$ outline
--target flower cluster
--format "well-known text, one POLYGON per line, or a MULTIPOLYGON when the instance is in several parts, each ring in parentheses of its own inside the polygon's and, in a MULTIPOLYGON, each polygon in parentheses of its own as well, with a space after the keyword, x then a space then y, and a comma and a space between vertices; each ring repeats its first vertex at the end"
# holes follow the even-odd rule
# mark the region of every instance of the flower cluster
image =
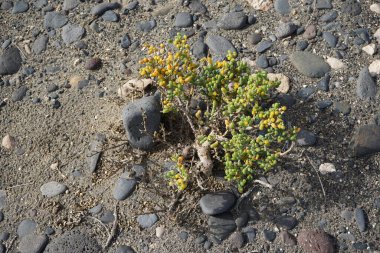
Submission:
MULTIPOLYGON (((267 171, 276 164, 286 141, 293 141, 299 129, 288 127, 282 118, 287 108, 275 102, 275 91, 280 83, 268 80, 266 72, 258 72, 252 75, 249 67, 244 63, 236 59, 236 54, 229 53, 226 60, 220 61, 214 61, 208 57, 196 62, 191 56, 186 37, 178 36, 166 46, 162 44, 158 47, 147 46, 149 57, 142 59, 140 63, 144 65, 140 71, 141 76, 153 78, 162 94, 163 112, 178 111, 187 112, 186 118, 190 120, 197 139, 201 143, 210 143, 210 148, 224 161, 226 179, 237 182, 239 191, 243 191, 248 182, 260 171, 267 171), (207 104, 206 109, 198 109, 195 114, 191 114, 187 107, 192 99, 202 100, 207 104), (209 129, 206 134, 202 131, 205 127, 209 129)), ((181 191, 185 189, 190 178, 188 170, 185 165, 183 157, 177 157, 177 171, 169 171, 169 177, 181 191)))
POLYGON ((171 170, 166 173, 166 176, 169 180, 169 185, 172 186, 176 186, 178 190, 184 190, 187 188, 189 181, 189 174, 187 169, 185 166, 184 162, 184 158, 185 157, 176 155, 172 157, 172 160, 176 162, 176 168, 175 170, 171 170))

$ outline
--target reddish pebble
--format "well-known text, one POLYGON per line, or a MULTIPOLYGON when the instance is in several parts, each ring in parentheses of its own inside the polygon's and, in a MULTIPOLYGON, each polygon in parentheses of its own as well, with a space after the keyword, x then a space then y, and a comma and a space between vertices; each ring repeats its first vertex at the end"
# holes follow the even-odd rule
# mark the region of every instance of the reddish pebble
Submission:
POLYGON ((91 58, 86 62, 85 67, 88 70, 96 70, 100 68, 102 64, 102 62, 100 58, 91 58))

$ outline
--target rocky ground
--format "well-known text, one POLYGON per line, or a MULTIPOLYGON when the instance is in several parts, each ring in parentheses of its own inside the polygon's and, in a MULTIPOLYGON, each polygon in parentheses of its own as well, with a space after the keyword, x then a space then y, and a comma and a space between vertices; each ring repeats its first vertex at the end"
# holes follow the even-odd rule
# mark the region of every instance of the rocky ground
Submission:
POLYGON ((38 253, 43 252, 318 252, 378 252, 380 248, 380 186, 379 182, 380 116, 378 109, 380 64, 380 2, 376 0, 314 0, 252 0, 244 1, 189 0, 179 1, 151 0, 110 2, 69 0, 50 1, 44 0, 0 0, 0 136, 2 140, 0 154, 0 252, 38 253), (163 175, 170 167, 169 158, 192 142, 184 130, 172 125, 170 120, 160 114, 157 96, 124 85, 128 80, 138 77, 139 61, 145 54, 141 47, 145 43, 156 45, 174 36, 178 32, 188 35, 194 57, 200 58, 210 53, 215 60, 223 58, 228 50, 234 51, 255 70, 263 69, 282 81, 279 100, 290 108, 288 118, 293 124, 301 127, 296 146, 280 165, 259 179, 262 184, 255 184, 247 198, 241 199, 233 185, 225 182, 221 171, 216 170, 212 179, 205 183, 209 190, 200 191, 194 186, 178 196, 168 187, 163 175), (148 120, 148 132, 160 130, 156 139, 135 130, 143 120, 148 120), (141 106, 147 111, 147 119, 143 119, 138 110, 141 106))

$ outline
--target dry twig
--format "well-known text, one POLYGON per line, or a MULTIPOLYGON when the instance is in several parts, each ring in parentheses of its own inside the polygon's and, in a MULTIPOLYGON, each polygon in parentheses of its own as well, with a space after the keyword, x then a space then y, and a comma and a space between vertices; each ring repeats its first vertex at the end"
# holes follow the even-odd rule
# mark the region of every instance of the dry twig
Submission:
POLYGON ((111 233, 110 231, 109 236, 105 244, 104 249, 105 249, 110 246, 111 241, 113 240, 116 235, 117 227, 118 217, 117 202, 115 205, 114 212, 114 216, 115 218, 112 226, 111 233))
POLYGON ((306 156, 307 158, 312 167, 315 171, 319 180, 319 182, 321 186, 322 192, 325 200, 326 202, 326 193, 321 179, 318 172, 316 164, 315 165, 314 160, 313 162, 307 154, 306 156))

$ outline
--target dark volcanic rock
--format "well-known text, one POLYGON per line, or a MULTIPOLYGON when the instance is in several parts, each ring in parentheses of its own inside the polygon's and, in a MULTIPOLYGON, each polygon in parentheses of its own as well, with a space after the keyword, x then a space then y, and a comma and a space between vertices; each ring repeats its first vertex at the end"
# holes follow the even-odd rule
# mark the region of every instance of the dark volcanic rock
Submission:
POLYGON ((342 3, 341 11, 344 13, 346 13, 352 16, 356 16, 360 14, 362 10, 361 9, 361 5, 358 1, 354 0, 348 0, 342 3))
POLYGON ((366 125, 362 126, 357 130, 352 139, 351 144, 351 149, 352 151, 354 156, 359 157, 376 153, 380 151, 380 127, 374 124, 372 125, 366 125))
POLYGON ((49 12, 45 15, 44 20, 44 27, 47 28, 54 28, 54 29, 63 27, 68 21, 68 18, 64 15, 61 14, 57 12, 49 12))
POLYGON ((377 88, 376 84, 371 75, 367 67, 365 67, 360 71, 359 76, 357 81, 356 92, 357 96, 362 99, 367 100, 373 99, 376 96, 377 88))
POLYGON ((37 235, 33 233, 22 237, 18 246, 18 249, 20 253, 42 253, 48 242, 48 237, 45 235, 37 235))
POLYGON ((327 73, 330 71, 330 66, 320 57, 314 54, 307 52, 294 52, 294 53, 290 55, 290 60, 293 65, 298 71, 306 76, 314 78, 323 77, 327 73))
POLYGON ((304 230, 299 233, 297 240, 298 240, 298 244, 307 252, 318 253, 333 253, 335 252, 334 245, 328 234, 323 231, 319 230, 304 230))
POLYGON ((22 63, 22 59, 20 53, 20 51, 15 47, 9 47, 0 57, 0 75, 8 75, 15 74, 21 67, 22 63))
POLYGON ((229 51, 233 52, 237 52, 235 48, 230 41, 223 37, 218 35, 207 35, 206 39, 205 40, 206 45, 208 46, 211 52, 213 59, 224 59, 229 51))
POLYGON ((191 14, 187 12, 181 12, 177 14, 175 18, 174 25, 176 27, 182 28, 191 27, 193 24, 193 19, 191 14))
POLYGON ((207 194, 200 199, 200 206, 202 210, 202 212, 208 215, 214 215, 223 213, 230 210, 233 206, 235 203, 235 197, 232 193, 228 192, 214 192, 216 193, 211 193, 207 194))
POLYGON ((36 54, 40 54, 46 50, 47 45, 49 38, 47 36, 43 35, 36 39, 32 45, 32 51, 36 54))
POLYGON ((360 208, 356 208, 354 212, 355 215, 355 219, 357 224, 360 231, 360 232, 364 232, 367 228, 366 220, 366 216, 364 210, 360 208))
POLYGON ((141 23, 137 24, 137 29, 142 32, 145 32, 146 33, 150 31, 156 27, 156 21, 154 20, 148 20, 150 21, 139 22, 141 23))
POLYGON ((95 16, 99 16, 105 13, 106 11, 111 10, 117 9, 121 7, 121 5, 119 3, 115 2, 110 2, 112 3, 106 2, 104 3, 102 3, 95 6, 91 9, 91 14, 95 16))
POLYGON ((248 17, 243 13, 245 12, 232 12, 224 15, 219 21, 218 26, 223 29, 228 30, 235 30, 244 28, 248 23, 248 17))
POLYGON ((291 35, 296 32, 297 28, 297 27, 294 23, 290 22, 285 23, 281 22, 277 28, 275 32, 275 36, 280 39, 287 37, 291 35))
POLYGON ((11 100, 15 102, 20 101, 25 97, 28 90, 29 89, 25 86, 21 86, 21 87, 14 91, 11 98, 13 99, 11 100))
POLYGON ((225 213, 213 216, 210 216, 208 220, 208 225, 211 233, 217 237, 218 239, 223 240, 227 238, 236 228, 235 220, 233 218, 232 214, 228 212, 229 213, 225 213))
POLYGON ((297 224, 298 223, 296 219, 294 217, 288 216, 280 216, 275 219, 275 224, 278 225, 278 226, 286 229, 289 230, 293 229, 297 224))

